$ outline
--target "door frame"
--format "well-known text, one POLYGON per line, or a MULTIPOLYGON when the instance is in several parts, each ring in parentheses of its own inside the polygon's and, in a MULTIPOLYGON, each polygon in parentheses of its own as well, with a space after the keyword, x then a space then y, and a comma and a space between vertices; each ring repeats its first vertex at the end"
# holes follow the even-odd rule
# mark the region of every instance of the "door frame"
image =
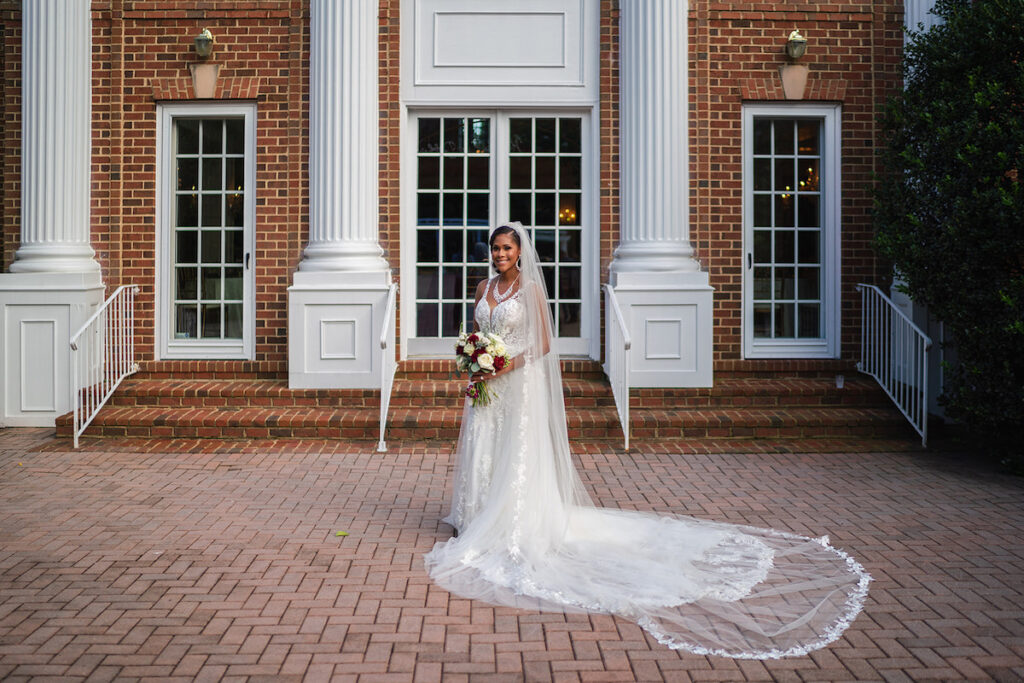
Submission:
POLYGON ((156 156, 156 181, 157 233, 155 247, 156 290, 154 318, 155 350, 156 359, 254 359, 255 340, 254 251, 255 238, 257 109, 255 103, 233 102, 171 103, 157 105, 156 156), (245 122, 245 170, 243 247, 248 263, 243 265, 243 336, 241 340, 180 340, 172 338, 173 322, 174 280, 173 215, 174 182, 173 123, 177 118, 242 118, 245 122))
POLYGON ((743 242, 742 313, 743 349, 745 358, 838 358, 840 351, 841 303, 841 158, 841 105, 822 103, 744 103, 742 113, 742 220, 743 242), (753 289, 751 260, 753 253, 753 207, 752 196, 753 170, 753 121, 762 117, 822 120, 821 155, 821 213, 822 323, 824 337, 819 339, 755 339, 753 335, 753 289))
POLYGON ((508 162, 496 163, 499 153, 507 154, 507 145, 502 146, 498 136, 507 129, 507 119, 518 117, 555 118, 566 116, 581 117, 581 142, 584 160, 581 166, 583 193, 582 205, 593 219, 591 231, 584 231, 582 250, 581 291, 584 295, 584 302, 581 306, 581 337, 559 339, 559 354, 563 357, 584 357, 600 359, 599 274, 600 239, 599 162, 599 124, 596 107, 552 106, 528 107, 453 103, 442 107, 403 107, 403 123, 400 136, 401 153, 400 176, 401 197, 400 252, 400 281, 409 285, 404 287, 399 308, 400 317, 401 358, 444 358, 453 355, 455 338, 442 337, 420 348, 410 349, 414 337, 416 258, 416 216, 417 122, 420 117, 490 117, 492 121, 492 199, 491 205, 492 229, 502 223, 496 222, 498 207, 504 201, 498 193, 508 193, 508 162))

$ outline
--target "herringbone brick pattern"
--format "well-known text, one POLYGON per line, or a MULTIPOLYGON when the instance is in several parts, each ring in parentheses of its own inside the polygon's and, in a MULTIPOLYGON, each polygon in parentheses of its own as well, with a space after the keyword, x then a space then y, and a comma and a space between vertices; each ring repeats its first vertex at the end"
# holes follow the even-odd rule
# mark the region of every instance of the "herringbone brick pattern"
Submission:
POLYGON ((207 454, 64 451, 53 449, 52 430, 0 430, 0 679, 53 679, 438 681, 1021 680, 1024 671, 1024 481, 961 465, 951 457, 914 453, 820 454, 624 453, 611 450, 577 455, 581 474, 596 500, 608 506, 680 513, 830 537, 861 560, 875 577, 865 611, 841 640, 811 656, 761 663, 677 653, 656 643, 634 624, 608 616, 546 614, 499 608, 454 597, 432 584, 423 573, 421 554, 451 534, 441 518, 449 495, 450 454, 436 445, 396 444, 388 454, 273 450, 207 454))

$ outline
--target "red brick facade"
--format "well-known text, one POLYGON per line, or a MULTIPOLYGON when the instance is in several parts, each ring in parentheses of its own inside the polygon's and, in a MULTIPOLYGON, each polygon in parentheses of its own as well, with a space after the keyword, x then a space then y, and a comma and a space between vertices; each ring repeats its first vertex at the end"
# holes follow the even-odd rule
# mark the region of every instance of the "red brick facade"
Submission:
MULTIPOLYGON (((256 317, 255 362, 223 361, 215 366, 282 376, 287 370, 287 290, 308 237, 308 124, 309 6, 301 0, 215 1, 93 0, 92 242, 108 289, 131 281, 143 287, 138 299, 139 353, 150 370, 173 372, 215 364, 186 361, 154 363, 156 212, 155 198, 157 103, 195 97, 187 65, 196 62, 191 38, 207 27, 216 36, 214 62, 220 66, 217 97, 257 102, 256 317)), ((903 4, 898 2, 800 3, 779 4, 692 0, 689 15, 690 236, 714 289, 716 370, 769 366, 766 362, 742 361, 741 109, 744 102, 783 100, 778 68, 787 61, 782 50, 788 33, 798 27, 810 40, 803 62, 811 68, 805 99, 842 103, 842 355, 852 357, 859 328, 855 283, 880 277, 871 247, 869 187, 875 163, 876 113, 888 93, 898 86, 903 4)), ((380 0, 379 144, 380 243, 397 279, 399 271, 400 208, 400 0, 380 0)), ((6 272, 18 246, 20 213, 21 37, 19 1, 1 0, 3 107, 0 159, 0 258, 6 272)), ((619 231, 618 152, 618 1, 600 1, 600 273, 605 283, 619 231)))

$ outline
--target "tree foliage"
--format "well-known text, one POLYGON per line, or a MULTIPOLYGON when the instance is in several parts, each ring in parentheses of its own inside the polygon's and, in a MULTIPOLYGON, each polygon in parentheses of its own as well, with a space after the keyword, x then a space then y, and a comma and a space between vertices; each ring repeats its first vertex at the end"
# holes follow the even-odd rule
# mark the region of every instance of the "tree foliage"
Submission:
POLYGON ((925 32, 913 32, 904 57, 905 90, 889 100, 883 120, 885 142, 876 196, 877 249, 893 262, 911 297, 944 323, 960 362, 948 371, 944 399, 948 415, 989 436, 1010 428, 1018 448, 1021 441, 1015 432, 1024 424, 1024 192, 1020 186, 1024 170, 1024 0, 939 0, 934 10, 945 21, 925 32))

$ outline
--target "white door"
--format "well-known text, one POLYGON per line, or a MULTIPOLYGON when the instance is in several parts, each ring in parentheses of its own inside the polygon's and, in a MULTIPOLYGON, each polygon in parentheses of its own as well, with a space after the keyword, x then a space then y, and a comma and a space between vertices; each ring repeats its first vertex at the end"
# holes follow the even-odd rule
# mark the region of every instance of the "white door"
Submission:
POLYGON ((595 314, 596 268, 589 255, 596 242, 597 220, 592 202, 588 117, 580 113, 447 112, 417 114, 411 118, 415 158, 411 181, 415 193, 406 230, 406 242, 414 244, 415 275, 411 289, 413 305, 406 308, 409 354, 424 356, 446 356, 452 354, 452 344, 461 326, 471 327, 476 284, 490 275, 488 231, 507 221, 521 221, 530 231, 542 264, 560 350, 564 355, 583 355, 589 352, 595 314))
POLYGON ((836 358, 839 352, 839 248, 840 232, 839 169, 840 147, 838 107, 815 105, 748 105, 744 107, 744 318, 745 356, 749 358, 836 358))
POLYGON ((159 325, 162 358, 253 358, 253 268, 255 124, 254 109, 251 105, 168 105, 161 108, 161 172, 159 176, 161 213, 159 325))

